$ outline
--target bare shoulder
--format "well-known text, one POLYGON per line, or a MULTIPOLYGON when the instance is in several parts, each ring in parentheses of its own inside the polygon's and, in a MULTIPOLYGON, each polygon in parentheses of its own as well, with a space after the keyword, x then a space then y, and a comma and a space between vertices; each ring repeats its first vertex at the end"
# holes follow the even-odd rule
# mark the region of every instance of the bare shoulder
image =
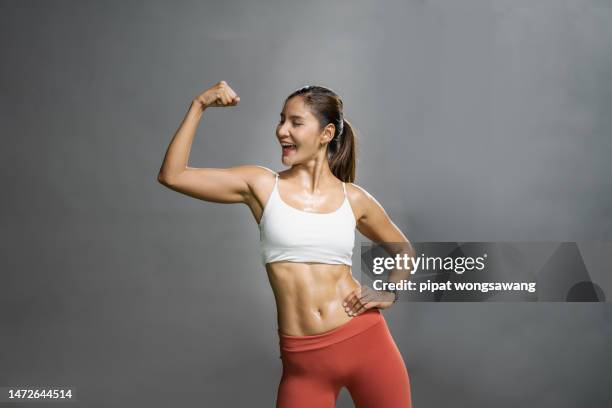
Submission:
POLYGON ((371 209, 377 209, 384 210, 378 201, 364 188, 354 183, 346 183, 347 189, 347 195, 348 197, 357 219, 362 219, 371 209))
POLYGON ((262 176, 270 176, 275 177, 276 172, 264 166, 249 164, 241 165, 233 167, 233 171, 239 172, 248 178, 256 178, 262 176))
POLYGON ((252 167, 254 171, 256 171, 260 173, 264 173, 268 174, 275 175, 278 173, 264 166, 258 165, 248 165, 245 167, 252 167))
POLYGON ((262 208, 273 188, 277 172, 261 165, 245 165, 244 170, 248 178, 247 182, 251 191, 250 197, 246 202, 246 204, 253 208, 261 207, 262 208))
POLYGON ((270 169, 260 165, 256 165, 249 164, 245 165, 241 165, 233 167, 230 169, 225 169, 230 171, 235 174, 239 175, 247 184, 251 190, 259 184, 262 183, 266 184, 266 180, 274 180, 275 176, 277 173, 270 169))

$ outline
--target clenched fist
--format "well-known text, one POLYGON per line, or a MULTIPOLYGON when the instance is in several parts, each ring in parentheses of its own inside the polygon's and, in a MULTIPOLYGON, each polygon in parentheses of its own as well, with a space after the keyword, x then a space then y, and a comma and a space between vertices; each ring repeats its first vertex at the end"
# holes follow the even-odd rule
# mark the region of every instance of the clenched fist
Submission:
POLYGON ((222 80, 210 88, 205 91, 194 99, 194 102, 200 104, 201 108, 204 109, 210 107, 216 107, 233 106, 237 105, 240 99, 231 87, 226 83, 228 82, 222 80))

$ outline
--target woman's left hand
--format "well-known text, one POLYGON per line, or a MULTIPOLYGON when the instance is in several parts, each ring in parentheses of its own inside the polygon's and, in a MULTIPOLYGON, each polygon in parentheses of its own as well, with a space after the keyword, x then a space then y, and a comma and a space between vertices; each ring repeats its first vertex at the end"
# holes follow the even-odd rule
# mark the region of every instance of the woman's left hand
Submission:
POLYGON ((385 291, 376 291, 364 285, 357 288, 350 293, 343 301, 343 306, 348 315, 352 316, 356 316, 364 312, 365 310, 373 308, 386 309, 392 305, 395 297, 394 293, 385 291))

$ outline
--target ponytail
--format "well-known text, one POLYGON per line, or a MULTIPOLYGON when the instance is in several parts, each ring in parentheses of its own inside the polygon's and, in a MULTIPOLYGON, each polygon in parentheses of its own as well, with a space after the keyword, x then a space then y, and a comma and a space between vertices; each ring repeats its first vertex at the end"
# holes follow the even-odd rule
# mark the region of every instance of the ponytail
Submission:
POLYGON ((356 142, 355 131, 349 121, 343 118, 343 123, 341 131, 328 145, 328 157, 330 169, 335 176, 342 181, 351 183, 355 181, 356 165, 356 142))

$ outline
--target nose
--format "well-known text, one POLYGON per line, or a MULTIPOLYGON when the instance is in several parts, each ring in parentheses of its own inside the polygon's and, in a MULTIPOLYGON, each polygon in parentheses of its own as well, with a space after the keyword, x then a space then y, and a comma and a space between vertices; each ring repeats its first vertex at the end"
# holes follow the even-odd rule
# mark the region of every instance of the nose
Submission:
POLYGON ((287 136, 288 134, 286 130, 286 128, 285 124, 279 124, 277 127, 277 135, 282 137, 283 136, 287 136))

